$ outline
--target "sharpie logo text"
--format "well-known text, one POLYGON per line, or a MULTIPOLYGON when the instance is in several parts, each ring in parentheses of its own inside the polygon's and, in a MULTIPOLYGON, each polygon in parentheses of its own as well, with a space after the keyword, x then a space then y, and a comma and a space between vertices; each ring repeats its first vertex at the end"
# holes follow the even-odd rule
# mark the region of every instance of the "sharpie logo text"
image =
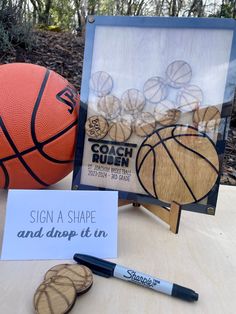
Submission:
POLYGON ((160 283, 160 281, 156 279, 146 276, 139 274, 135 273, 137 272, 133 270, 127 270, 127 275, 123 275, 123 277, 129 279, 131 281, 141 285, 149 287, 153 287, 160 283))

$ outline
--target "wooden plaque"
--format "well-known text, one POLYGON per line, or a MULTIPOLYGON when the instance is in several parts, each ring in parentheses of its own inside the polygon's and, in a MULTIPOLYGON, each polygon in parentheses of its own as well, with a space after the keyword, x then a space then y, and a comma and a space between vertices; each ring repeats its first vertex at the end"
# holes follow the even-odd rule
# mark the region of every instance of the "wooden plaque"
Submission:
POLYGON ((209 19, 142 17, 98 17, 88 18, 87 27, 86 42, 81 94, 81 105, 72 189, 85 189, 118 190, 120 199, 126 202, 157 205, 164 207, 177 203, 184 209, 204 213, 215 214, 220 175, 236 80, 235 51, 236 43, 234 36, 235 20, 209 19), (95 116, 97 124, 91 123, 95 116))

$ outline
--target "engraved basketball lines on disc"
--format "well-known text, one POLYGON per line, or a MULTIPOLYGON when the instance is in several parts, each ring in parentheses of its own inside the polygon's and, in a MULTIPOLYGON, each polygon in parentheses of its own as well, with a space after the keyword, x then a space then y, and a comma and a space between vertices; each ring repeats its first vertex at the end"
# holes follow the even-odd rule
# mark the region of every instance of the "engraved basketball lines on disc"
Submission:
MULTIPOLYGON (((214 149, 214 145, 212 141, 203 133, 187 133, 188 131, 187 129, 185 133, 179 134, 175 134, 175 132, 180 125, 173 126, 170 135, 163 139, 161 136, 159 131, 170 127, 171 126, 162 128, 157 131, 153 132, 152 135, 147 138, 140 147, 137 155, 136 164, 136 168, 138 179, 141 185, 146 192, 153 197, 160 199, 156 190, 157 186, 156 181, 157 180, 156 167, 157 163, 161 161, 158 158, 158 152, 155 150, 157 146, 162 145, 166 153, 177 172, 183 183, 186 189, 191 196, 193 202, 197 202, 207 196, 211 189, 206 192, 203 197, 196 196, 188 181, 185 177, 176 160, 167 145, 167 140, 172 140, 178 145, 182 147, 193 154, 198 157, 209 165, 213 172, 213 176, 218 177, 219 171, 219 165, 217 159, 217 165, 215 165, 207 158, 199 152, 194 150, 180 142, 181 138, 187 137, 204 138, 209 141, 214 149), (144 165, 146 159, 151 152, 153 165, 148 165, 153 167, 152 170, 152 178, 149 178, 150 182, 149 188, 147 187, 147 183, 143 182, 142 173, 140 174, 141 170, 144 165), (145 143, 150 137, 155 135, 156 133, 157 140, 156 138, 157 143, 153 145, 150 143, 145 143), (146 146, 147 150, 142 153, 140 153, 146 146)), ((162 178, 165 180, 172 180, 172 175, 167 178, 162 178)), ((189 130, 197 130, 192 127, 188 126, 189 130)), ((179 201, 174 199, 170 201, 179 201)), ((167 201, 165 200, 161 199, 163 201, 167 201)), ((198 183, 201 184, 201 182, 198 183)))
POLYGON ((50 156, 43 151, 44 146, 54 141, 66 133, 77 124, 77 119, 64 129, 55 135, 46 140, 42 142, 38 142, 35 130, 35 123, 37 112, 39 108, 42 96, 46 86, 51 71, 47 69, 44 78, 40 88, 38 96, 35 103, 31 119, 31 136, 35 146, 27 149, 21 152, 18 150, 7 129, 1 116, 0 117, 0 128, 3 132, 3 133, 14 153, 14 154, 5 157, 0 159, 0 168, 2 169, 5 179, 4 189, 8 188, 10 180, 8 172, 4 164, 6 162, 13 159, 18 158, 21 163, 28 173, 33 177, 35 181, 44 186, 49 186, 49 184, 41 180, 28 165, 25 161, 23 157, 25 155, 36 150, 45 158, 50 161, 56 163, 63 164, 70 163, 74 160, 58 160, 50 156))

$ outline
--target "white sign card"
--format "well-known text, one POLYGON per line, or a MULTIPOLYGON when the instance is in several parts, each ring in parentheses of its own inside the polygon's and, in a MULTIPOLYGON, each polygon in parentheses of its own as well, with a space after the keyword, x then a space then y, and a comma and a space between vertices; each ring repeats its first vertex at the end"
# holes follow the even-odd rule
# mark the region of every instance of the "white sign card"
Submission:
POLYGON ((72 259, 75 253, 81 253, 93 255, 103 258, 113 258, 117 257, 117 226, 118 204, 118 193, 114 191, 80 191, 30 190, 10 190, 8 196, 6 219, 3 242, 1 259, 6 260, 24 260, 47 259, 72 259))

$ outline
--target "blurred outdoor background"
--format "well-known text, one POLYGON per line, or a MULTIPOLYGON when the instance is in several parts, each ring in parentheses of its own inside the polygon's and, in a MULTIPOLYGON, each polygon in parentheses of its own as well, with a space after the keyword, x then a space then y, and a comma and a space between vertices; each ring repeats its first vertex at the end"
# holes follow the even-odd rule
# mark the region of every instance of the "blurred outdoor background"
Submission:
MULTIPOLYGON (((83 54, 85 34, 85 23, 87 15, 98 15, 165 16, 183 17, 236 18, 236 0, 133 0, 101 0, 97 1, 91 0, 0 0, 0 64, 12 62, 27 62, 42 65, 56 71, 70 81, 80 92, 80 88, 83 60, 83 54)), ((235 101, 228 138, 221 182, 224 184, 236 185, 236 101, 235 101)))

